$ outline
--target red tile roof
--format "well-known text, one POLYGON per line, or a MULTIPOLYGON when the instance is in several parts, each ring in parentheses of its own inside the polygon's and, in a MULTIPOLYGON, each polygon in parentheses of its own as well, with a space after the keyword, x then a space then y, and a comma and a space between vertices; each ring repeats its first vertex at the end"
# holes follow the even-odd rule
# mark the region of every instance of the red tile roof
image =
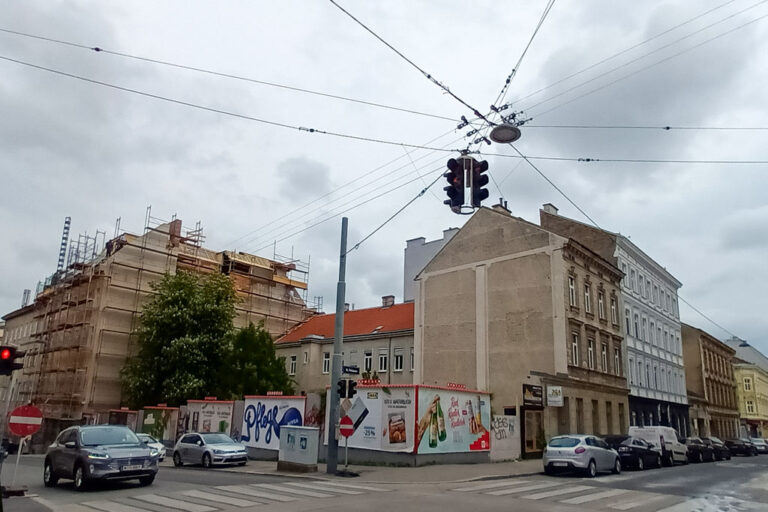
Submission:
MULTIPOLYGON (((414 329, 414 306, 412 302, 385 307, 379 307, 347 311, 344 316, 344 337, 371 334, 375 332, 382 333, 414 329)), ((276 341, 276 343, 282 343, 295 342, 313 335, 328 339, 334 338, 335 314, 322 314, 311 317, 306 321, 296 326, 276 341)))

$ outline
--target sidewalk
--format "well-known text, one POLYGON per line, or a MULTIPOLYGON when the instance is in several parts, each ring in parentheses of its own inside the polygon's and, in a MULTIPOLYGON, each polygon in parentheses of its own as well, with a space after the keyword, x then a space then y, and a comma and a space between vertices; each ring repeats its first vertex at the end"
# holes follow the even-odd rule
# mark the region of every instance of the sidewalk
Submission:
MULTIPOLYGON (((361 475, 355 481, 386 484, 404 484, 464 482, 468 481, 532 475, 542 473, 542 460, 525 460, 523 461, 477 464, 463 464, 431 465, 415 467, 364 466, 350 465, 349 469, 361 475)), ((249 460, 247 466, 219 467, 214 470, 240 473, 315 479, 332 477, 325 473, 326 468, 325 464, 318 464, 318 473, 304 473, 280 472, 276 471, 277 461, 261 461, 249 460)), ((167 459, 160 466, 172 466, 172 462, 167 459)), ((337 469, 343 469, 343 465, 339 465, 337 469)))

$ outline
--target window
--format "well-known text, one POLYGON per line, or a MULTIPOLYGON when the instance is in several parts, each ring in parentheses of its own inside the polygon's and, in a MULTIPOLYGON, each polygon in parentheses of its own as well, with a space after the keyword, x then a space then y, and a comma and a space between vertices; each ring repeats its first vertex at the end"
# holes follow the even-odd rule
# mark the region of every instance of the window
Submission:
POLYGON ((295 376, 296 372, 297 356, 293 355, 290 358, 289 375, 293 376, 294 374, 295 376))
POLYGON ((598 292, 598 315, 600 319, 605 319, 604 296, 603 292, 598 292))
POLYGON ((630 373, 629 378, 630 376, 630 384, 634 385, 635 377, 634 361, 631 357, 629 360, 629 365, 630 373))
POLYGON ((585 310, 588 314, 592 312, 591 301, 591 289, 590 285, 586 284, 584 286, 584 292, 585 310))
POLYGON ((379 352, 379 372, 386 372, 388 369, 388 350, 386 349, 381 349, 379 352))
POLYGON ((667 307, 666 296, 663 290, 660 291, 661 297, 661 303, 664 311, 667 311, 667 307))
POLYGON ((394 348, 394 372, 401 372, 403 369, 403 353, 401 348, 394 348))
POLYGON ((667 350, 668 348, 668 332, 666 331, 664 331, 663 344, 664 349, 667 350))
POLYGON ((601 360, 602 368, 601 368, 603 372, 608 372, 607 353, 607 349, 608 347, 606 343, 602 343, 601 350, 601 360))
POLYGON ((665 385, 666 384, 665 375, 665 369, 663 368, 661 368, 661 373, 660 388, 662 391, 666 391, 668 390, 665 385))
POLYGON ((572 332, 572 344, 571 351, 572 361, 572 365, 577 366, 579 365, 579 336, 577 332, 572 332))
POLYGON ((626 308, 625 313, 625 319, 626 331, 627 335, 631 335, 631 319, 630 310, 626 308))
POLYGON ((614 374, 620 377, 622 373, 621 370, 622 365, 621 352, 621 348, 616 347, 618 348, 614 348, 614 374))
POLYGON ((755 410, 754 401, 750 400, 747 400, 746 403, 746 407, 747 413, 751 413, 751 414, 755 413, 755 410))
POLYGON ((323 354, 322 367, 322 374, 326 374, 330 373, 330 353, 328 352, 324 352, 323 354))
POLYGON ((646 299, 650 298, 651 290, 651 283, 650 279, 646 279, 646 287, 644 296, 646 299))
MULTIPOLYGON (((621 265, 622 271, 624 275, 625 278, 628 277, 627 272, 627 267, 626 263, 622 263, 621 265)), ((625 287, 625 288, 629 286, 628 281, 628 279, 623 279, 623 283, 625 287)))
POLYGON ((588 341, 588 365, 589 369, 594 369, 594 340, 590 339, 588 341))
POLYGON ((575 282, 575 278, 571 276, 568 277, 569 295, 569 304, 572 306, 576 306, 576 295, 575 282))
POLYGON ((661 345, 662 341, 662 330, 661 326, 658 326, 657 329, 657 335, 656 339, 658 344, 661 345))
POLYGON ((634 334, 636 339, 640 339, 639 320, 639 315, 635 313, 634 318, 634 334))
POLYGON ((657 285, 654 284, 653 287, 653 294, 651 300, 653 304, 657 303, 658 301, 658 289, 657 285))
POLYGON ((369 372, 373 371, 372 370, 372 352, 369 350, 364 352, 364 371, 369 372))
POLYGON ((668 309, 671 313, 672 311, 672 303, 671 296, 668 291, 666 294, 666 304, 665 309, 668 309))
POLYGON ((309 360, 308 356, 308 352, 306 350, 303 354, 303 364, 307 364, 309 360))
POLYGON ((611 316, 611 320, 614 325, 618 323, 617 314, 617 306, 616 299, 611 297, 610 302, 611 316))
POLYGON ((654 345, 656 344, 655 331, 655 325, 653 321, 650 321, 650 325, 649 336, 650 337, 649 341, 654 345))
POLYGON ((752 389, 752 379, 748 377, 745 377, 744 380, 744 390, 747 391, 751 391, 752 389))
POLYGON ((647 318, 643 317, 642 322, 642 338, 644 341, 648 341, 647 318))
POLYGON ((636 278, 634 269, 630 269, 630 288, 634 291, 638 290, 637 289, 636 278))
POLYGON ((414 352, 414 348, 410 348, 410 371, 414 371, 415 365, 414 352))
POLYGON ((638 385, 642 386, 643 385, 642 374, 642 361, 638 361, 637 364, 637 379, 638 385))
POLYGON ((646 363, 646 387, 651 387, 652 381, 651 383, 650 372, 650 364, 648 363, 646 363))
POLYGON ((640 295, 643 296, 645 295, 645 282, 644 277, 642 274, 638 274, 639 287, 640 295))

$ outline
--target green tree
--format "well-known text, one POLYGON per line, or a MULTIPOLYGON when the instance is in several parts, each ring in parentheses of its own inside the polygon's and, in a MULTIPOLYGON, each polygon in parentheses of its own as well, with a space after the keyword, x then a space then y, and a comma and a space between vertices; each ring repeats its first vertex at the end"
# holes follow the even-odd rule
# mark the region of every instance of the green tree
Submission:
POLYGON ((232 350, 230 354, 230 362, 226 368, 226 373, 223 377, 229 384, 229 389, 233 397, 240 398, 245 395, 262 395, 269 391, 281 391, 285 394, 293 394, 293 382, 288 374, 285 364, 285 358, 276 356, 274 344, 271 335, 264 328, 263 321, 256 326, 252 323, 236 332, 232 341, 232 350))
POLYGON ((212 395, 228 395, 229 391, 221 378, 224 366, 230 363, 233 323, 237 298, 233 285, 228 277, 219 273, 202 275, 181 271, 173 275, 167 274, 159 281, 151 285, 153 294, 142 310, 137 334, 137 349, 134 356, 129 358, 121 372, 124 395, 131 406, 136 407, 163 402, 176 406, 188 399, 212 395))

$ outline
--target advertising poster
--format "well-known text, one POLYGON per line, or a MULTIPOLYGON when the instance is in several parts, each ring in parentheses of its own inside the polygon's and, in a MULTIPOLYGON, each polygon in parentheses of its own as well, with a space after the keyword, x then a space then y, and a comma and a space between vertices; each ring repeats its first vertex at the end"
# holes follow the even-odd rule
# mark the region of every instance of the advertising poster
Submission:
MULTIPOLYGON (((412 452, 414 447, 413 428, 415 417, 415 388, 410 386, 394 387, 359 387, 348 409, 341 413, 351 416, 355 426, 355 432, 349 438, 349 447, 394 452, 412 452)), ((329 411, 326 407, 326 424, 329 424, 329 411)), ((325 443, 328 443, 328 429, 325 431, 325 443)))
POLYGON ((435 453, 452 453, 490 450, 490 432, 491 425, 490 408, 490 399, 488 394, 463 390, 454 390, 441 388, 419 387, 418 406, 418 416, 416 445, 420 454, 435 453))
POLYGON ((141 432, 148 434, 159 440, 167 441, 171 443, 175 442, 178 417, 178 408, 168 407, 144 407, 143 421, 141 427, 141 432))
POLYGON ((187 408, 190 419, 190 431, 199 432, 221 432, 230 435, 232 421, 233 401, 195 400, 188 400, 187 404, 187 408))
POLYGON ((280 430, 282 426, 303 426, 303 420, 305 408, 305 397, 299 396, 246 396, 244 402, 244 412, 241 433, 241 441, 245 446, 262 449, 279 450, 280 430))

